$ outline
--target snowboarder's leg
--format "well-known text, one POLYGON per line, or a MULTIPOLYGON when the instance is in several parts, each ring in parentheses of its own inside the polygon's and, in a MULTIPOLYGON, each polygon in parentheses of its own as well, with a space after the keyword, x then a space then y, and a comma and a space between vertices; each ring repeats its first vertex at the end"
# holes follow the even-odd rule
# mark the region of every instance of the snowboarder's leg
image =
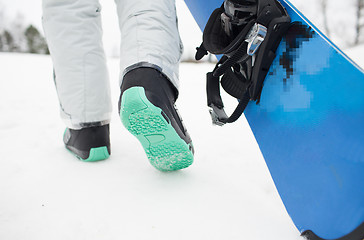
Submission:
POLYGON ((101 8, 97 0, 63 0, 59 1, 51 0, 43 0, 43 25, 54 66, 55 78, 55 82, 61 108, 61 115, 67 127, 64 138, 65 145, 73 153, 82 160, 91 161, 106 159, 110 153, 110 149, 108 125, 111 117, 111 102, 109 81, 104 52, 102 44, 102 37, 101 18, 100 14, 101 8), (94 139, 100 139, 100 133, 103 143, 94 139), (86 145, 85 139, 89 140, 86 145))
POLYGON ((55 82, 61 107, 61 115, 68 128, 79 129, 97 123, 108 124, 112 112, 109 82, 104 50, 102 44, 102 37, 101 18, 100 14, 101 8, 97 0, 63 0, 59 1, 49 0, 43 0, 43 25, 54 66, 55 74, 55 82))
POLYGON ((121 35, 121 49, 120 53, 121 81, 126 73, 131 70, 140 66, 150 66, 159 69, 174 85, 178 89, 178 80, 179 64, 183 48, 180 38, 177 26, 177 20, 174 0, 136 0, 132 1, 124 0, 115 0, 117 5, 121 35))
POLYGON ((118 6, 121 35, 121 94, 119 104, 120 116, 124 125, 141 143, 152 165, 162 171, 171 171, 185 168, 192 164, 194 151, 191 139, 185 129, 174 105, 178 94, 178 70, 181 54, 183 49, 178 32, 174 0, 147 0, 127 1, 115 0, 118 6))

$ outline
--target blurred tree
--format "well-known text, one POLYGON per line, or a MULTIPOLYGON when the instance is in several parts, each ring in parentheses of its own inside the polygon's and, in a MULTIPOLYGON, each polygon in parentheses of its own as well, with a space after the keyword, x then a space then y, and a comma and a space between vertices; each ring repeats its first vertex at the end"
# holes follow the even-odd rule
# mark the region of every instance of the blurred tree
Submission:
POLYGON ((48 48, 46 42, 44 38, 40 33, 37 28, 36 29, 33 25, 29 25, 26 29, 24 33, 26 40, 27 44, 27 48, 26 52, 33 53, 37 53, 44 54, 49 53, 48 48))
POLYGON ((19 13, 17 13, 16 17, 12 20, 6 28, 8 29, 8 31, 12 34, 14 43, 17 47, 16 52, 27 52, 27 45, 26 40, 24 34, 25 25, 24 24, 24 20, 25 18, 23 14, 19 13))
POLYGON ((6 52, 15 52, 19 51, 19 46, 17 46, 14 40, 14 38, 10 32, 6 30, 5 29, 2 35, 3 43, 3 50, 6 52))
POLYGON ((356 33, 354 45, 357 45, 363 41, 364 29, 364 0, 357 0, 356 5, 357 3, 356 20, 356 33))
POLYGON ((0 52, 3 52, 3 46, 4 48, 3 43, 3 38, 0 32, 0 52))
POLYGON ((321 0, 321 3, 320 1, 323 17, 323 25, 325 34, 329 37, 330 37, 330 31, 328 23, 329 19, 328 21, 328 13, 327 8, 328 4, 328 0, 321 0))

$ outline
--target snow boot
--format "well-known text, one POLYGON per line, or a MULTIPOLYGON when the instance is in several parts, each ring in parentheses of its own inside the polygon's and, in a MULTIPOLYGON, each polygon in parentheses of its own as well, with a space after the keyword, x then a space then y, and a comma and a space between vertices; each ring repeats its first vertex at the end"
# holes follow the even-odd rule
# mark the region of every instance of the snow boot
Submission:
POLYGON ((174 104, 177 98, 177 90, 163 74, 156 69, 144 67, 140 67, 127 73, 124 77, 121 88, 121 93, 119 101, 119 112, 121 120, 126 129, 136 137, 140 141, 151 164, 157 169, 161 171, 172 171, 182 169, 192 165, 194 150, 191 139, 185 128, 174 104))
POLYGON ((63 140, 66 147, 71 153, 81 160, 86 162, 90 162, 104 160, 109 157, 111 152, 110 149, 109 124, 106 125, 93 127, 84 128, 77 130, 67 128, 64 134, 63 140))

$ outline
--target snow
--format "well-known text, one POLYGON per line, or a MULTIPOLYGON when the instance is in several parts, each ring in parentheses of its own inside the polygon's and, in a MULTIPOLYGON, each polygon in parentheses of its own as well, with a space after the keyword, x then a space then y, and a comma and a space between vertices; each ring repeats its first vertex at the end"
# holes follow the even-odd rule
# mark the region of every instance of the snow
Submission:
MULTIPOLYGON (((0 53, 1 76, 0 85, 0 109, 2 113, 0 123, 0 239, 5 240, 49 240, 84 239, 91 240, 122 239, 135 240, 139 239, 168 240, 191 239, 196 240, 247 239, 252 240, 271 239, 301 239, 279 198, 257 145, 245 119, 223 128, 213 127, 205 104, 204 74, 214 66, 208 64, 181 64, 181 94, 177 104, 194 142, 196 152, 194 165, 185 170, 167 173, 158 172, 149 163, 138 141, 125 130, 117 116, 118 84, 118 60, 109 58, 109 67, 113 89, 114 111, 111 127, 112 155, 108 160, 95 163, 84 163, 74 158, 63 146, 62 139, 64 128, 58 113, 58 102, 52 79, 52 64, 49 56, 0 53)), ((226 99, 227 103, 235 104, 234 99, 226 99)))
POLYGON ((346 49, 345 52, 349 57, 350 58, 363 69, 364 69, 364 57, 363 59, 364 53, 364 44, 362 45, 356 46, 352 48, 346 49))

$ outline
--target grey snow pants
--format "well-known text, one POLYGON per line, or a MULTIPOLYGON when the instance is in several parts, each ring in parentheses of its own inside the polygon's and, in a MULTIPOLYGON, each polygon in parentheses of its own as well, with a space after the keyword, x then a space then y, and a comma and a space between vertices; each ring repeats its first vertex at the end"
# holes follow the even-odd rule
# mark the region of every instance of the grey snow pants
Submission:
MULTIPOLYGON (((67 127, 77 129, 95 124, 106 124, 110 122, 112 110, 110 92, 110 86, 105 54, 102 41, 101 8, 98 0, 43 0, 43 26, 55 70, 55 82, 61 108, 61 116, 67 127)), ((124 74, 138 66, 145 65, 155 67, 162 71, 177 88, 179 84, 178 79, 179 63, 183 48, 178 31, 175 7, 175 0, 115 0, 117 8, 121 38, 120 57, 120 85, 124 74)))

